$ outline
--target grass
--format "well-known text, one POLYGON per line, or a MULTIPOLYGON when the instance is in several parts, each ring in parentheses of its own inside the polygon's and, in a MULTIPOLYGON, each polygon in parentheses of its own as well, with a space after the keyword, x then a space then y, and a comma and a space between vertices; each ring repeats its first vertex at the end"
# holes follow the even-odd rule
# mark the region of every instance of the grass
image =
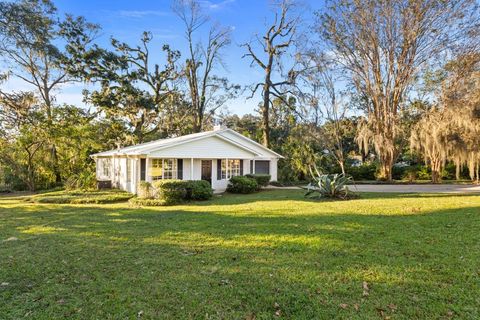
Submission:
POLYGON ((304 199, 300 190, 275 190, 249 195, 225 195, 209 201, 171 207, 134 208, 125 203, 102 205, 67 205, 30 203, 6 197, 0 197, 0 319, 207 319, 399 319, 480 319, 480 196, 384 194, 364 194, 360 200, 319 202, 304 199))

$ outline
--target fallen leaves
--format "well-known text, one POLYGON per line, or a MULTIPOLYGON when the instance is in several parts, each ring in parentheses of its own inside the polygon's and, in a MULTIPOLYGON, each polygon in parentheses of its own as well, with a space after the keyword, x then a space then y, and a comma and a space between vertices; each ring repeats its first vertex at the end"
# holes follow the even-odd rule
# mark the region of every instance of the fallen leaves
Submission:
POLYGON ((365 281, 364 280, 362 285, 363 289, 363 294, 361 294, 365 297, 369 295, 369 290, 370 290, 367 282, 365 281))
POLYGON ((274 305, 275 311, 274 315, 277 317, 280 317, 282 314, 282 310, 281 312, 280 306, 276 301, 274 305))
POLYGON ((255 313, 249 313, 245 318, 245 320, 256 320, 256 316, 255 313))
POLYGON ((391 303, 391 304, 388 305, 389 309, 392 311, 396 311, 397 310, 397 306, 396 305, 391 303))

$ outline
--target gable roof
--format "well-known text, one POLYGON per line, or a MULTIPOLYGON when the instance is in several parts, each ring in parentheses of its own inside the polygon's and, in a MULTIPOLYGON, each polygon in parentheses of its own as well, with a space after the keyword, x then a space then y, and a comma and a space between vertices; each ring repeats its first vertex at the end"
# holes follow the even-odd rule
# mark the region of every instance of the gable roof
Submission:
POLYGON ((171 138, 157 140, 149 142, 112 150, 102 152, 90 155, 93 157, 107 157, 117 155, 147 155, 155 151, 167 149, 171 147, 203 139, 214 136, 219 138, 239 148, 261 157, 261 153, 265 153, 278 158, 282 158, 284 157, 275 152, 231 129, 226 129, 222 129, 197 133, 171 138))

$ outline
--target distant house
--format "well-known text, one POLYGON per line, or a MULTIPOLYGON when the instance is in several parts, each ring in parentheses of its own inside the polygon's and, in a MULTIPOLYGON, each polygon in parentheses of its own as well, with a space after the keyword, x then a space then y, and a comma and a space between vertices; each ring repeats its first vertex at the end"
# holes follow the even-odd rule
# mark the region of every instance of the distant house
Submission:
POLYGON ((162 179, 203 180, 209 181, 215 191, 220 192, 225 190, 229 179, 233 176, 255 173, 270 174, 272 182, 277 180, 277 162, 282 156, 233 130, 217 126, 211 131, 198 133, 172 138, 159 140, 118 149, 97 153, 90 156, 96 161, 96 170, 97 180, 105 182, 124 190, 135 193, 139 182, 144 181, 151 182, 162 179))

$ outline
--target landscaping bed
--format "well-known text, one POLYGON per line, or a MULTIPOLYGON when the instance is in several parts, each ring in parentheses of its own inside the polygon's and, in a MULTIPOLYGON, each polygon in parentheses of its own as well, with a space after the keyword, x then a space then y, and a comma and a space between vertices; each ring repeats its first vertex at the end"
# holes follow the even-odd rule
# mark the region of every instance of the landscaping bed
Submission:
POLYGON ((38 203, 70 204, 103 204, 121 202, 127 201, 133 197, 133 195, 127 192, 114 189, 109 190, 87 191, 58 191, 38 194, 24 198, 24 201, 38 203))

